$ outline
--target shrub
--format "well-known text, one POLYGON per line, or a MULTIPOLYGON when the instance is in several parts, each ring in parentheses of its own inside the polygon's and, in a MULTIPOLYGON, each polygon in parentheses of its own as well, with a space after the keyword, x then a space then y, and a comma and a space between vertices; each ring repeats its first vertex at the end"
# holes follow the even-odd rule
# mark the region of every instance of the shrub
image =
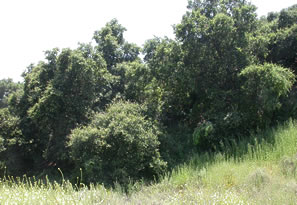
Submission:
POLYGON ((193 136, 193 141, 195 145, 199 145, 203 144, 204 145, 210 143, 212 137, 214 132, 214 127, 212 123, 208 121, 202 123, 201 124, 200 122, 194 131, 193 136))
POLYGON ((111 184, 115 182, 122 184, 126 184, 132 181, 144 178, 151 179, 155 176, 157 176, 163 171, 166 166, 165 162, 161 160, 158 148, 159 144, 158 138, 159 130, 155 124, 149 120, 145 118, 143 107, 133 103, 120 101, 109 106, 105 112, 95 114, 94 118, 88 126, 74 129, 70 137, 69 145, 72 158, 77 168, 82 168, 84 173, 83 182, 99 182, 107 184, 111 184))
POLYGON ((242 100, 241 108, 246 118, 250 125, 264 126, 268 125, 272 120, 274 113, 282 107, 280 99, 283 96, 287 96, 295 81, 295 75, 290 70, 274 64, 265 64, 263 65, 252 65, 246 68, 241 72, 239 76, 243 78, 243 83, 242 90, 244 94, 242 100))

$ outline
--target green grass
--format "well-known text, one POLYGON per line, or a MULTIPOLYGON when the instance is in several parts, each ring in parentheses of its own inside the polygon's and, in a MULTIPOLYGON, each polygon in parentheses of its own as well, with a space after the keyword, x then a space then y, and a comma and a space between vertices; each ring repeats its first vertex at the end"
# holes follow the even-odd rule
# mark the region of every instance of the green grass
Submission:
POLYGON ((229 150, 222 153, 197 155, 193 156, 190 161, 176 168, 162 179, 159 183, 154 183, 150 185, 145 185, 139 182, 130 186, 130 193, 127 195, 121 192, 121 187, 118 186, 114 189, 107 189, 100 185, 87 187, 83 186, 79 188, 66 181, 62 183, 50 183, 33 180, 21 181, 20 179, 16 180, 6 178, 1 180, 0 185, 0 204, 297 204, 297 183, 296 179, 297 163, 297 125, 295 121, 289 121, 289 122, 274 129, 270 129, 262 133, 240 141, 240 143, 231 143, 227 146, 229 150))

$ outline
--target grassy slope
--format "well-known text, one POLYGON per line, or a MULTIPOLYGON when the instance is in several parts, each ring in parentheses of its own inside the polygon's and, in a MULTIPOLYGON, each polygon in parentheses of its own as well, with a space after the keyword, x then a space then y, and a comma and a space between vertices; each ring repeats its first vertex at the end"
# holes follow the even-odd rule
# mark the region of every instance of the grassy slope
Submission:
POLYGON ((16 183, 9 180, 0 182, 0 204, 116 204, 297 204, 297 184, 296 180, 297 152, 297 122, 289 122, 285 125, 268 131, 256 136, 254 140, 242 140, 240 144, 233 144, 228 147, 231 152, 219 154, 212 156, 206 154, 194 156, 190 162, 177 168, 160 182, 149 186, 138 184, 133 185, 131 194, 127 196, 115 190, 108 190, 101 186, 91 187, 90 189, 84 188, 78 190, 65 181, 64 186, 53 184, 46 186, 41 183, 35 182, 35 184, 25 183, 16 183), (266 139, 261 141, 256 139, 262 139, 266 139))

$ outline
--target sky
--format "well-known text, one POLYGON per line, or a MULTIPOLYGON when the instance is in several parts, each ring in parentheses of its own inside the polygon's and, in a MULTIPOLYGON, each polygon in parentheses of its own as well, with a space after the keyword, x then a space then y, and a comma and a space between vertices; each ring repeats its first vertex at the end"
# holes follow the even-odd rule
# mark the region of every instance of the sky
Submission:
MULTIPOLYGON (((91 41, 94 31, 99 30, 111 19, 116 18, 127 30, 124 37, 127 41, 135 43, 140 46, 144 44, 145 40, 151 39, 155 36, 162 37, 167 36, 174 39, 172 25, 177 24, 181 21, 182 16, 186 13, 187 0, 0 0, 0 79, 7 78, 13 78, 14 81, 22 81, 21 73, 32 63, 37 64, 39 61, 44 60, 44 51, 57 47, 61 49, 64 48, 77 48, 78 42, 87 43, 91 41)), ((266 15, 269 11, 279 11, 292 5, 297 4, 297 0, 251 0, 252 3, 258 7, 258 16, 266 15)))

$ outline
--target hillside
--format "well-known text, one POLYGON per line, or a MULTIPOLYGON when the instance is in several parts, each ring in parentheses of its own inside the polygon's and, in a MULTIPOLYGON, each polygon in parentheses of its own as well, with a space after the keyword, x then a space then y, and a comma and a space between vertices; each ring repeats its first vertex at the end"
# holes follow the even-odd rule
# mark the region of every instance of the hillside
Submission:
POLYGON ((92 43, 79 43, 76 49, 55 48, 45 52, 45 60, 29 66, 22 75, 24 81, 18 84, 9 79, 0 79, 0 158, 1 200, 5 203, 43 203, 122 204, 190 204, 224 204, 274 204, 295 203, 297 187, 296 179, 297 81, 297 5, 257 18, 256 6, 245 0, 190 0, 180 23, 174 25, 174 39, 157 37, 148 40, 141 47, 124 39, 126 28, 115 18, 93 33, 92 43))
POLYGON ((252 136, 249 141, 242 141, 238 144, 230 145, 229 152, 214 154, 194 155, 191 160, 175 169, 163 178, 160 182, 149 185, 138 183, 129 186, 129 194, 124 194, 119 184, 115 189, 107 189, 100 185, 88 188, 81 184, 80 188, 73 186, 68 182, 46 184, 39 181, 29 183, 24 180, 20 182, 18 180, 7 177, 0 182, 0 200, 1 204, 46 204, 49 202, 57 204, 296 204, 297 200, 297 187, 296 176, 297 158, 296 154, 297 136, 297 121, 290 121, 284 125, 279 126, 275 129, 270 129, 257 135, 252 136), (264 139, 259 141, 256 139, 264 139))

